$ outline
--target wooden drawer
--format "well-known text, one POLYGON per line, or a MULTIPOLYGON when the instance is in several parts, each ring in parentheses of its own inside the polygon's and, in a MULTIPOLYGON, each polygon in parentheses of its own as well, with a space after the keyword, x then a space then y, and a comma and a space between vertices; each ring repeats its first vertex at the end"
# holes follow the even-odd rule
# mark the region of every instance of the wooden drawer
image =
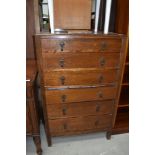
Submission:
POLYGON ((57 39, 43 39, 41 40, 42 52, 106 52, 104 51, 112 52, 110 51, 120 52, 121 44, 121 39, 119 38, 105 38, 103 39, 99 38, 93 39, 95 38, 90 39, 86 38, 72 39, 66 39, 62 38, 64 37, 62 34, 61 38, 57 39))
POLYGON ((68 133, 69 132, 75 132, 75 133, 79 131, 85 131, 97 129, 105 129, 110 128, 112 119, 112 115, 100 115, 96 116, 91 116, 81 117, 61 119, 57 119, 47 120, 49 121, 49 125, 50 131, 52 136, 64 135, 68 133))
MULTIPOLYGON (((116 86, 107 87, 83 88, 66 89, 62 88, 61 90, 54 89, 54 90, 47 90, 45 91, 46 101, 47 104, 53 104, 58 103, 56 104, 65 103, 75 102, 88 101, 101 100, 114 99, 116 96, 116 86)), ((49 89, 53 89, 54 88, 47 88, 49 89)))
POLYGON ((109 100, 105 101, 101 101, 85 102, 74 103, 66 104, 56 104, 58 105, 50 104, 46 105, 47 109, 48 118, 65 117, 74 117, 91 115, 102 114, 109 114, 113 113, 113 109, 115 104, 114 100, 109 100))
POLYGON ((120 53, 111 53, 107 52, 101 53, 84 53, 78 52, 80 53, 44 53, 43 56, 43 67, 45 71, 50 71, 54 69, 60 69, 77 68, 103 68, 107 67, 114 68, 119 68, 120 62, 120 53))
POLYGON ((75 69, 71 70, 61 70, 46 72, 44 74, 44 84, 47 86, 59 86, 76 85, 89 85, 104 84, 113 83, 118 80, 118 70, 114 69, 75 69))

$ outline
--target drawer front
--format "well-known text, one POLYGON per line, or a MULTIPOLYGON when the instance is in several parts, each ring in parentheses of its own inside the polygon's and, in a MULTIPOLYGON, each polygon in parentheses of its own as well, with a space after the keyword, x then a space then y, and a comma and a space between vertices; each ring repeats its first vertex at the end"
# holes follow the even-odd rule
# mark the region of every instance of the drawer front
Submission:
POLYGON ((103 68, 107 67, 114 68, 118 68, 120 64, 120 53, 111 53, 105 52, 107 53, 44 53, 43 56, 43 66, 44 70, 50 71, 54 69, 60 69, 77 68, 103 68))
POLYGON ((117 38, 113 39, 112 38, 108 39, 82 39, 84 38, 76 39, 64 39, 58 38, 60 39, 42 39, 41 41, 42 51, 45 52, 79 52, 102 52, 106 51, 111 52, 111 51, 120 52, 121 44, 121 39, 117 38))
POLYGON ((52 104, 59 103, 57 104, 63 103, 78 102, 85 101, 102 100, 110 99, 114 99, 116 95, 116 91, 117 87, 116 86, 112 86, 110 87, 105 87, 87 88, 79 88, 71 89, 53 90, 47 90, 45 91, 46 101, 47 104, 52 104))
POLYGON ((96 116, 90 116, 82 117, 72 118, 56 119, 48 120, 49 122, 50 131, 52 136, 62 135, 69 132, 74 132, 91 130, 98 129, 103 129, 110 128, 112 119, 112 115, 100 115, 96 116))
POLYGON ((118 80, 118 70, 114 69, 103 69, 105 70, 100 69, 96 70, 92 69, 87 70, 85 69, 77 69, 73 70, 59 70, 55 71, 47 72, 44 73, 44 84, 47 86, 59 86, 76 85, 89 85, 104 84, 113 83, 118 80))
POLYGON ((84 102, 77 103, 63 104, 59 104, 55 105, 53 104, 49 104, 45 107, 47 107, 47 110, 48 118, 65 117, 72 117, 85 116, 90 115, 105 114, 109 114, 113 113, 113 109, 115 104, 113 103, 116 103, 112 100, 108 100, 106 101, 102 101, 84 102))

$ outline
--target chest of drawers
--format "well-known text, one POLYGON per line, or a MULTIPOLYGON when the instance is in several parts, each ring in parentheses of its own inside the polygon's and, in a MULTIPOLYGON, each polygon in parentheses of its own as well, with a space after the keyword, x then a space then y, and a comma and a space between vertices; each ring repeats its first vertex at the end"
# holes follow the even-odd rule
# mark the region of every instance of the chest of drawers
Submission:
POLYGON ((48 145, 51 146, 51 136, 57 136, 68 135, 86 133, 100 131, 107 131, 107 138, 110 139, 111 131, 115 120, 117 104, 120 92, 120 85, 122 78, 122 68, 125 60, 125 55, 126 37, 122 35, 118 35, 84 34, 70 34, 48 35, 40 35, 35 35, 37 58, 37 62, 39 70, 39 74, 41 79, 41 86, 43 101, 43 107, 45 123, 45 128, 47 137, 48 145))

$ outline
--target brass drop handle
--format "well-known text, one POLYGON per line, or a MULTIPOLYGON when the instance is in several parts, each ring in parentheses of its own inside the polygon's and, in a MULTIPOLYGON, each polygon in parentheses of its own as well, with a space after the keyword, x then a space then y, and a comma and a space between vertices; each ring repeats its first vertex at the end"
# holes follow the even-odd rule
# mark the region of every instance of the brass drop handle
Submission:
POLYGON ((100 97, 98 98, 103 98, 103 93, 101 92, 99 92, 98 96, 100 97))
POLYGON ((65 123, 64 122, 63 127, 66 131, 67 127, 67 124, 65 123))
POLYGON ((105 62, 104 58, 101 58, 100 61, 100 65, 102 68, 105 64, 105 62))
POLYGON ((67 114, 67 108, 63 108, 62 111, 64 116, 65 115, 67 114))
POLYGON ((95 122, 95 126, 98 126, 99 124, 99 120, 96 120, 95 122))
POLYGON ((59 43, 59 45, 61 49, 62 52, 64 49, 65 43, 63 41, 59 43))
POLYGON ((65 77, 63 76, 61 76, 60 79, 62 85, 66 84, 65 83, 65 77))
POLYGON ((102 83, 104 79, 102 75, 99 77, 99 83, 102 83))
POLYGON ((67 97, 66 95, 62 95, 61 98, 62 102, 65 102, 67 97))
POLYGON ((99 112, 100 110, 100 105, 97 105, 96 108, 96 112, 99 112))
POLYGON ((104 41, 101 45, 101 51, 104 51, 107 47, 107 45, 104 41))
POLYGON ((59 66, 63 68, 64 66, 64 59, 63 58, 59 60, 59 66))

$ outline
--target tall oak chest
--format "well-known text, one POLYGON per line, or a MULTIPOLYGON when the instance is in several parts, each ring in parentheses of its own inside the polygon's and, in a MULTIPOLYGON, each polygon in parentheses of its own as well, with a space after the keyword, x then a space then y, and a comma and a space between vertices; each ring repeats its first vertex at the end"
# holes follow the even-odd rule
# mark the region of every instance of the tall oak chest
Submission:
POLYGON ((43 100, 43 109, 45 124, 45 128, 48 145, 51 146, 51 137, 56 136, 68 135, 102 131, 107 131, 107 138, 109 139, 111 135, 111 130, 114 125, 120 91, 126 52, 126 38, 124 35, 112 34, 105 35, 101 34, 39 34, 35 36, 37 60, 41 82, 41 88, 43 100))

